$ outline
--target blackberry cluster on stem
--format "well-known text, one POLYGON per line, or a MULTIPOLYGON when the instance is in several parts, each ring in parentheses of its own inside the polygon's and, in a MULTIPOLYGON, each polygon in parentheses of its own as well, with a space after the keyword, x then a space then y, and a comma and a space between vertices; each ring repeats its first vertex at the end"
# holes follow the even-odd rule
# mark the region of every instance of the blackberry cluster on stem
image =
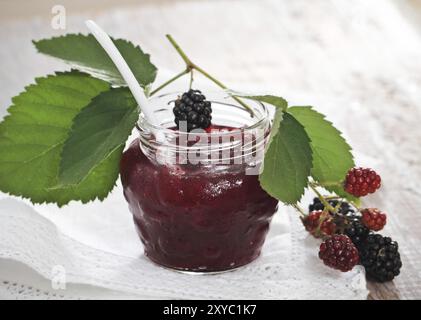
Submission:
POLYGON ((314 210, 309 213, 306 217, 304 217, 302 221, 307 231, 311 233, 314 237, 318 238, 322 238, 326 236, 333 235, 336 231, 336 225, 333 221, 333 216, 328 212, 321 210, 314 210))
MULTIPOLYGON (((382 282, 393 280, 400 272, 402 265, 397 242, 374 232, 383 229, 386 223, 386 214, 375 208, 360 209, 353 201, 349 203, 340 197, 324 197, 316 188, 321 186, 315 183, 310 183, 310 187, 318 195, 309 206, 309 213, 301 218, 307 231, 317 238, 322 238, 324 242, 320 245, 319 258, 329 267, 343 271, 350 271, 358 262, 364 267, 368 278, 373 281, 382 282)), ((345 191, 359 197, 375 192, 380 186, 381 178, 373 169, 353 168, 348 172, 344 186, 345 191)))
MULTIPOLYGON (((345 201, 340 201, 337 199, 326 199, 327 202, 334 208, 336 208, 339 203, 340 205, 338 209, 338 213, 346 215, 348 214, 355 213, 355 211, 349 203, 345 201)), ((320 210, 324 211, 325 207, 320 198, 316 197, 313 199, 313 203, 309 205, 309 212, 314 211, 320 210)))
POLYGON ((332 199, 327 198, 323 200, 328 203, 333 210, 326 210, 325 205, 317 196, 309 206, 309 214, 302 219, 305 227, 311 234, 317 238, 323 238, 323 237, 335 234, 345 234, 345 230, 351 223, 351 222, 359 217, 354 207, 344 200, 338 198, 332 199), (319 218, 323 218, 323 221, 319 218))

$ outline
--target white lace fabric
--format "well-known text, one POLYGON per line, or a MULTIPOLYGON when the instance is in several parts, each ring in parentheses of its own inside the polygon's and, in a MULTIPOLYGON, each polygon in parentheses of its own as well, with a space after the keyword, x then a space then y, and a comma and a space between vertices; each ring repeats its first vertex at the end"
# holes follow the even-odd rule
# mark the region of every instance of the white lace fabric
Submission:
POLYGON ((87 217, 91 215, 106 216, 105 211, 114 212, 112 221, 108 218, 104 218, 103 226, 99 224, 100 219, 81 221, 85 226, 88 234, 97 230, 112 230, 113 226, 117 226, 116 233, 106 232, 102 249, 93 247, 93 240, 78 234, 79 239, 75 239, 66 234, 78 235, 72 229, 64 230, 56 225, 64 226, 70 222, 53 222, 49 217, 61 217, 68 214, 53 206, 34 206, 13 198, 0 199, 0 258, 18 261, 34 270, 45 279, 54 280, 55 268, 65 271, 66 290, 55 290, 50 284, 50 288, 37 289, 37 284, 28 279, 22 281, 5 279, 0 267, 0 298, 36 298, 67 299, 113 298, 191 299, 366 299, 367 293, 364 272, 359 266, 347 274, 326 268, 317 256, 318 241, 308 236, 295 216, 290 223, 288 216, 295 213, 281 206, 272 223, 270 232, 261 256, 257 260, 245 267, 221 274, 203 275, 186 274, 166 269, 152 263, 142 255, 140 242, 135 233, 120 187, 104 203, 96 202, 87 205, 71 204, 64 211, 76 212, 87 217), (127 223, 124 233, 129 233, 130 243, 118 231, 118 227, 127 223), (114 245, 104 249, 108 243, 114 245), (130 249, 119 250, 126 246, 130 249))

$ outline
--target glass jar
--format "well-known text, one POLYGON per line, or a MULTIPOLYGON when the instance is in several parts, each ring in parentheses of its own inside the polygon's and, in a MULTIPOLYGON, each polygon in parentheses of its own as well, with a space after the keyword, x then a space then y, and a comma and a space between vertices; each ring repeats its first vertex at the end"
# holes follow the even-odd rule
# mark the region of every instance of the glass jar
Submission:
POLYGON ((123 154, 120 170, 125 197, 129 204, 139 236, 144 246, 146 256, 157 264, 178 270, 198 272, 213 272, 233 269, 248 264, 259 256, 263 244, 273 215, 277 209, 278 201, 270 196, 260 187, 258 176, 264 149, 270 130, 270 120, 268 111, 263 104, 251 101, 248 105, 253 109, 254 117, 249 111, 230 102, 232 98, 220 93, 206 93, 207 99, 212 102, 214 130, 197 134, 181 132, 174 129, 173 102, 181 93, 161 95, 151 101, 158 119, 162 119, 160 125, 152 125, 141 115, 138 124, 139 136, 123 154))

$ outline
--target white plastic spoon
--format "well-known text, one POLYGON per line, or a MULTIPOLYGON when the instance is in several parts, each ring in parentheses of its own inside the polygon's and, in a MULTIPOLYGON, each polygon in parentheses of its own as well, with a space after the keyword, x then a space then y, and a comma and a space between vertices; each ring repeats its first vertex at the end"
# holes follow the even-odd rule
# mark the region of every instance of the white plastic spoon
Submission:
MULTIPOLYGON (((109 56, 121 74, 121 75, 127 84, 135 99, 139 105, 147 120, 154 125, 159 125, 159 122, 155 115, 143 90, 137 81, 133 73, 117 48, 106 32, 102 29, 92 20, 87 20, 85 23, 93 35, 109 56)), ((156 137, 160 140, 162 139, 162 135, 158 135, 154 132, 156 137)))

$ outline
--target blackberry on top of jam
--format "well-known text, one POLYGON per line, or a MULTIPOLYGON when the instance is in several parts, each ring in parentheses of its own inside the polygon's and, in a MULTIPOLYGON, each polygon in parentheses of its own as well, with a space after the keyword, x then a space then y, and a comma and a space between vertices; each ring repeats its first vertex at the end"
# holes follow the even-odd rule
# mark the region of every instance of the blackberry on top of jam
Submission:
POLYGON ((200 128, 204 129, 208 128, 211 124, 212 117, 211 114, 212 113, 211 102, 206 100, 206 97, 202 94, 200 90, 196 90, 190 89, 189 91, 184 93, 175 100, 174 105, 173 112, 175 117, 174 121, 178 129, 182 129, 182 131, 189 131, 200 128), (181 125, 184 120, 186 128, 181 125))

